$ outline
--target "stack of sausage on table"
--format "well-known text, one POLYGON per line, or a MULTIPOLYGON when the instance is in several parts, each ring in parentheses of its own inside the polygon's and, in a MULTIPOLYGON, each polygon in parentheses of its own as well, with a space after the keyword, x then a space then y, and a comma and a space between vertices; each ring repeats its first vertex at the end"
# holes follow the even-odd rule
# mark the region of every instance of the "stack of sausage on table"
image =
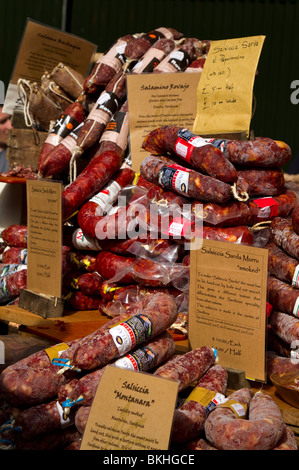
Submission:
POLYGON ((286 187, 281 167, 292 157, 287 144, 267 138, 259 138, 249 141, 205 140, 178 126, 158 127, 146 137, 142 147, 149 153, 141 164, 140 174, 135 175, 128 162, 128 110, 126 98, 126 73, 171 72, 175 60, 167 55, 179 50, 186 66, 202 68, 208 42, 189 39, 169 28, 158 28, 157 35, 123 36, 98 62, 84 84, 84 93, 70 106, 86 116, 65 139, 46 142, 40 156, 39 177, 69 179, 62 196, 64 224, 63 251, 63 287, 72 307, 84 309, 99 309, 111 318, 104 326, 86 337, 39 352, 5 369, 0 376, 2 437, 8 446, 19 449, 79 448, 94 395, 106 366, 112 364, 144 371, 179 382, 179 394, 187 394, 175 410, 170 446, 193 450, 209 449, 246 450, 298 449, 293 433, 284 423, 279 409, 272 399, 263 393, 253 394, 250 389, 237 390, 227 398, 227 373, 211 346, 207 345, 180 355, 175 354, 174 341, 168 330, 177 324, 180 313, 188 314, 188 267, 190 251, 186 244, 193 236, 264 247, 270 238, 254 231, 255 224, 272 220, 276 216, 288 218, 298 204, 297 192, 286 187), (114 337, 129 328, 140 333, 125 349, 119 349, 114 337), (163 53, 157 66, 158 50, 163 53), (84 168, 77 170, 85 158, 84 168), (197 394, 188 394, 193 387, 197 394), (122 204, 116 204, 122 195, 122 204))

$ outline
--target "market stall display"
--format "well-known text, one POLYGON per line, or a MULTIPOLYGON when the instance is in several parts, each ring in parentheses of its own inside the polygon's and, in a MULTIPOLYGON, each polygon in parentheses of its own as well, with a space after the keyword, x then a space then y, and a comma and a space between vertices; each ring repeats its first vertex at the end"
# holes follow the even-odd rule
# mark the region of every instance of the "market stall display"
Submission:
MULTIPOLYGON (((228 373, 210 344, 181 354, 175 354, 174 333, 188 338, 188 318, 190 243, 194 238, 210 239, 267 248, 269 255, 268 301, 272 309, 268 319, 269 345, 267 360, 268 381, 278 367, 280 375, 291 367, 292 343, 297 341, 298 317, 297 269, 299 263, 297 217, 299 187, 286 183, 282 167, 291 159, 291 150, 286 143, 265 137, 258 137, 244 141, 219 138, 203 138, 180 126, 159 126, 147 135, 142 145, 147 153, 137 174, 131 169, 130 156, 126 78, 128 73, 167 73, 172 71, 188 73, 193 67, 201 73, 210 42, 186 37, 171 28, 160 28, 147 34, 122 36, 96 63, 88 77, 80 77, 61 63, 43 78, 41 87, 20 84, 28 102, 27 109, 31 124, 48 133, 40 152, 36 177, 48 179, 62 178, 64 185, 62 196, 63 220, 63 294, 67 309, 97 310, 107 316, 107 324, 88 335, 35 353, 5 368, 0 376, 0 398, 3 402, 0 417, 0 436, 9 448, 78 449, 96 391, 107 364, 149 373, 178 382, 180 402, 174 412, 170 449, 178 445, 187 450, 298 450, 294 432, 285 424, 280 409, 269 395, 243 388, 232 392, 228 390, 228 373), (41 113, 40 99, 48 104, 46 114, 41 113), (60 99, 53 104, 53 92, 60 99)), ((21 290, 26 288, 27 256, 27 225, 14 225, 6 228, 1 234, 3 240, 0 303, 17 302, 21 290)))

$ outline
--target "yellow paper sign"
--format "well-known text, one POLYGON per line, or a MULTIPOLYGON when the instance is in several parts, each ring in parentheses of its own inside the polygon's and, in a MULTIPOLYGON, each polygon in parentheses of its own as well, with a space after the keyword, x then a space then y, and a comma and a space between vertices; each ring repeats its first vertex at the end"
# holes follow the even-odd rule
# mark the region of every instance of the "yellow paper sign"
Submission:
POLYGON ((206 135, 213 134, 220 134, 232 132, 245 132, 249 135, 252 112, 253 87, 257 67, 265 36, 256 36, 216 41, 213 41, 205 63, 197 91, 197 114, 194 122, 193 133, 206 135))
POLYGON ((157 377, 151 374, 138 372, 107 365, 102 377, 92 404, 82 441, 80 450, 164 450, 168 449, 171 430, 178 389, 178 382, 157 377))
POLYGON ((246 378, 265 381, 266 320, 266 307, 268 264, 268 251, 265 249, 212 240, 204 240, 201 250, 191 250, 189 324, 189 340, 192 349, 206 345, 217 349, 220 364, 226 367, 245 371, 246 378))

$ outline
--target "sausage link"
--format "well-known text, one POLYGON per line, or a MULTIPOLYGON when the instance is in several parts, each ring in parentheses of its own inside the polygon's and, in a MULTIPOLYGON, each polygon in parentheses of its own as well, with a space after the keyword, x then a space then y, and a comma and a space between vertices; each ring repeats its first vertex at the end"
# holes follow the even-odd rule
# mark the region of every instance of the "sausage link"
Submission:
POLYGON ((85 124, 82 122, 64 138, 63 138, 61 142, 51 150, 44 160, 39 170, 39 175, 44 178, 57 178, 65 175, 69 168, 69 164, 71 160, 73 151, 76 147, 79 133, 81 129, 85 124))
POLYGON ((71 131, 75 129, 78 125, 84 121, 85 117, 85 111, 81 103, 77 100, 69 105, 60 116, 52 128, 47 137, 43 145, 39 156, 38 167, 38 171, 40 175, 44 174, 44 170, 43 168, 46 158, 53 149, 65 138, 69 135, 71 131))
POLYGON ((286 343, 289 345, 293 342, 299 341, 299 320, 292 315, 282 312, 277 311, 273 311, 270 316, 269 323, 271 326, 271 328, 276 335, 286 343))
POLYGON ((78 154, 79 155, 96 144, 101 137, 107 125, 113 116, 120 108, 126 96, 126 75, 121 71, 114 75, 107 85, 104 91, 100 95, 86 119, 78 135, 77 146, 74 152, 74 155, 78 154))
POLYGON ((189 163, 192 167, 224 182, 234 182, 237 178, 237 171, 232 163, 226 158, 220 150, 201 137, 196 135, 184 128, 176 126, 163 126, 151 131, 145 138, 142 144, 142 148, 154 155, 163 155, 168 154, 171 156, 176 155, 189 163))
POLYGON ((21 436, 17 435, 14 442, 16 450, 29 450, 33 451, 40 450, 38 451, 46 450, 50 451, 51 450, 63 450, 72 443, 79 440, 80 434, 74 425, 68 428, 56 430, 52 432, 40 435, 31 440, 21 438, 21 436))
MULTIPOLYGON (((72 370, 58 376, 57 372, 58 370, 56 365, 52 364, 51 360, 46 350, 41 350, 19 361, 3 370, 0 376, 0 388, 2 396, 6 402, 15 406, 33 406, 47 401, 56 396, 60 386, 73 376, 72 370)), ((75 340, 66 344, 67 350, 62 343, 63 349, 59 358, 71 359, 75 350, 78 346, 80 340, 75 340)))
POLYGON ((217 448, 213 446, 204 439, 203 438, 199 438, 191 441, 186 444, 186 449, 191 451, 204 450, 218 450, 217 448))
POLYGON ((298 450, 298 446, 295 434, 290 427, 286 426, 285 429, 284 433, 280 440, 277 444, 273 449, 274 450, 298 450))
POLYGON ((120 168, 121 164, 121 159, 117 152, 107 151, 102 153, 88 164, 85 168, 71 184, 65 188, 62 194, 63 217, 66 219, 71 216, 74 212, 76 210, 93 195, 98 191, 104 187, 113 176, 120 168))
POLYGON ((128 60, 133 60, 140 59, 149 49, 152 45, 156 43, 159 39, 164 38, 173 39, 175 40, 180 39, 184 36, 181 33, 172 28, 167 28, 161 27, 157 29, 141 35, 130 40, 127 45, 125 49, 125 55, 128 60))
POLYGON ((12 247, 28 248, 27 247, 27 238, 28 232, 27 225, 23 225, 14 224, 10 225, 2 231, 1 236, 5 245, 12 247))
POLYGON ((91 408, 91 404, 90 406, 80 406, 76 412, 75 419, 75 424, 76 428, 81 435, 84 433, 91 408))
POLYGON ((159 38, 148 50, 137 62, 132 68, 131 73, 136 74, 147 73, 151 73, 164 58, 167 55, 175 48, 175 42, 173 39, 163 38, 159 38))
POLYGON ((123 65, 125 64, 126 58, 124 51, 129 41, 133 39, 132 35, 128 34, 119 38, 115 42, 99 59, 94 65, 91 72, 84 81, 83 86, 84 92, 88 94, 94 94, 98 92, 109 83, 113 76, 121 70, 123 65))
POLYGON ((15 421, 15 426, 22 429, 20 430, 22 438, 27 439, 33 439, 37 436, 57 430, 68 427, 74 424, 74 417, 71 416, 65 417, 63 409, 57 400, 53 401, 25 409, 19 414, 15 421))
POLYGON ((270 167, 281 167, 289 161, 292 155, 290 147, 285 143, 280 141, 276 141, 269 138, 259 137, 253 140, 245 141, 235 140, 223 141, 224 156, 230 160, 234 164, 238 164, 247 166, 270 167))
POLYGON ((83 293, 83 294, 88 295, 100 294, 102 285, 103 283, 103 279, 97 272, 93 272, 91 273, 86 273, 79 275, 77 279, 76 278, 73 283, 74 287, 83 293))
MULTIPOLYGON (((199 395, 199 400, 193 399, 194 395, 192 391, 192 396, 188 397, 183 405, 174 411, 174 417, 171 440, 175 442, 185 442, 189 440, 194 439, 202 432, 207 414, 207 405, 204 405, 201 401, 201 395, 199 395)), ((228 374, 225 368, 220 365, 216 364, 209 369, 202 377, 197 384, 194 390, 204 389, 223 395, 226 393, 228 374)), ((215 398, 217 399, 217 397, 211 397, 211 400, 215 398)))
POLYGON ((27 264, 27 248, 13 247, 6 247, 3 252, 2 255, 2 261, 1 259, 2 264, 27 264))
POLYGON ((252 397, 252 392, 248 389, 241 389, 229 396, 229 399, 249 406, 249 414, 248 419, 237 419, 236 415, 230 408, 216 407, 209 415, 205 423, 205 435, 209 442, 221 450, 272 450, 281 438, 285 429, 285 425, 279 408, 270 396, 259 393, 252 397))
POLYGON ((176 380, 179 384, 179 391, 183 390, 201 377, 208 369, 214 365, 215 361, 215 354, 213 348, 206 346, 205 346, 192 350, 182 355, 178 355, 168 361, 157 369, 154 373, 155 376, 166 378, 170 380, 176 380))
POLYGON ((295 233, 299 235, 299 207, 295 207, 293 211, 292 212, 292 226, 295 233))
POLYGON ((268 300, 274 309, 297 317, 299 316, 299 293, 298 289, 293 287, 287 283, 275 277, 270 275, 268 278, 268 286, 267 284, 268 292, 268 300))
MULTIPOLYGON (((166 332, 156 338, 135 349, 128 354, 120 358, 113 362, 116 367, 146 372, 151 370, 155 367, 173 356, 175 349, 175 343, 170 333, 166 332)), ((99 384, 105 370, 105 366, 92 372, 88 373, 80 379, 74 380, 64 386, 62 386, 58 393, 58 399, 61 404, 68 399, 77 402, 78 406, 91 406, 99 384)))
POLYGON ((232 191, 230 185, 215 178, 201 174, 195 171, 176 165, 169 165, 159 158, 151 155, 146 157, 145 157, 141 164, 140 169, 142 176, 151 182, 160 186, 163 188, 170 189, 184 196, 187 196, 197 200, 207 200, 215 202, 225 202, 229 200, 232 195, 232 191))
POLYGON ((280 248, 292 257, 299 260, 299 237, 293 229, 291 220, 281 217, 277 217, 272 220, 270 227, 270 231, 274 241, 280 248))
POLYGON ((298 374, 299 370, 299 360, 288 357, 284 357, 280 355, 273 351, 267 351, 266 357, 267 371, 267 375, 269 379, 272 374, 276 374, 283 375, 289 372, 298 374))
POLYGON ((297 259, 291 257, 287 254, 273 242, 270 242, 266 247, 268 250, 268 269, 271 275, 286 283, 290 284, 295 287, 299 287, 298 273, 299 267, 299 263, 297 259))
POLYGON ((197 58, 198 48, 200 48, 201 42, 196 38, 185 38, 181 44, 179 45, 164 58, 157 66, 153 71, 153 73, 170 73, 183 72, 187 69, 191 62, 197 58))
POLYGON ((135 347, 157 336, 166 330, 176 319, 178 312, 175 300, 167 294, 158 293, 145 300, 148 303, 144 309, 141 308, 139 315, 135 315, 120 325, 103 332, 98 330, 87 337, 85 342, 78 347, 73 358, 73 364, 78 367, 86 370, 90 370, 104 366, 112 360, 127 353, 135 347), (116 338, 121 335, 123 339, 123 345, 119 345, 116 338), (133 336, 129 338, 128 333, 129 329, 133 336))
POLYGON ((100 192, 96 194, 87 202, 80 209, 77 217, 78 223, 85 234, 92 237, 96 237, 96 227, 102 216, 106 214, 110 207, 114 204, 123 188, 132 182, 135 174, 134 171, 129 168, 123 168, 115 175, 114 179, 109 182, 100 192))
POLYGON ((99 295, 95 294, 87 294, 80 291, 74 291, 76 292, 72 292, 67 301, 68 301, 69 304, 73 309, 82 311, 89 310, 97 310, 99 307, 99 305, 101 298, 99 295))
POLYGON ((254 168, 246 168, 248 169, 237 170, 237 177, 236 188, 239 193, 246 192, 250 196, 275 196, 281 194, 285 189, 285 184, 284 173, 281 168, 274 169, 254 168))

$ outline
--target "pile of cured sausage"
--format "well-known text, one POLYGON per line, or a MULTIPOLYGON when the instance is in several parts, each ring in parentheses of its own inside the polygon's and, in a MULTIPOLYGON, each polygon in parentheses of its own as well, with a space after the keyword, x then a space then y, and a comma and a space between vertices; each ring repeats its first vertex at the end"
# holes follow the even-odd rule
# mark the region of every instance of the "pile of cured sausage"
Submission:
MULTIPOLYGON (((280 410, 271 398, 263 393, 253 394, 250 389, 240 389, 229 395, 227 391, 227 372, 215 358, 215 351, 208 345, 178 356, 171 330, 187 335, 189 283, 190 242, 197 238, 209 239, 267 247, 269 251, 269 303, 274 307, 268 322, 273 343, 282 345, 277 353, 272 345, 267 357, 267 373, 299 368, 291 359, 290 346, 296 326, 291 324, 298 307, 293 304, 297 267, 295 259, 296 235, 295 222, 298 204, 297 188, 286 185, 282 168, 292 157, 288 144, 268 138, 258 138, 248 141, 217 139, 206 140, 179 126, 166 126, 155 129, 147 135, 142 145, 148 154, 142 162, 139 175, 134 173, 130 164, 126 78, 128 73, 201 72, 210 42, 186 37, 171 28, 160 28, 150 34, 123 36, 102 56, 82 85, 81 95, 65 109, 50 132, 40 154, 39 177, 61 179, 67 183, 62 194, 63 220, 63 294, 68 307, 80 310, 98 309, 108 317, 105 326, 85 337, 38 352, 6 368, 0 375, 1 407, 0 418, 2 443, 17 449, 78 449, 97 387, 107 364, 136 369, 178 381, 181 399, 175 411, 170 446, 191 450, 249 450, 298 449, 294 434, 284 423, 280 410), (122 349, 114 339, 128 330, 134 332, 134 341, 125 341, 122 349), (292 254, 285 249, 293 246, 292 254)), ((10 226, 1 233, 5 248, 2 254, 3 267, 26 266, 27 226, 10 226)), ((6 302, 17 302, 19 294, 15 291, 6 302)))

